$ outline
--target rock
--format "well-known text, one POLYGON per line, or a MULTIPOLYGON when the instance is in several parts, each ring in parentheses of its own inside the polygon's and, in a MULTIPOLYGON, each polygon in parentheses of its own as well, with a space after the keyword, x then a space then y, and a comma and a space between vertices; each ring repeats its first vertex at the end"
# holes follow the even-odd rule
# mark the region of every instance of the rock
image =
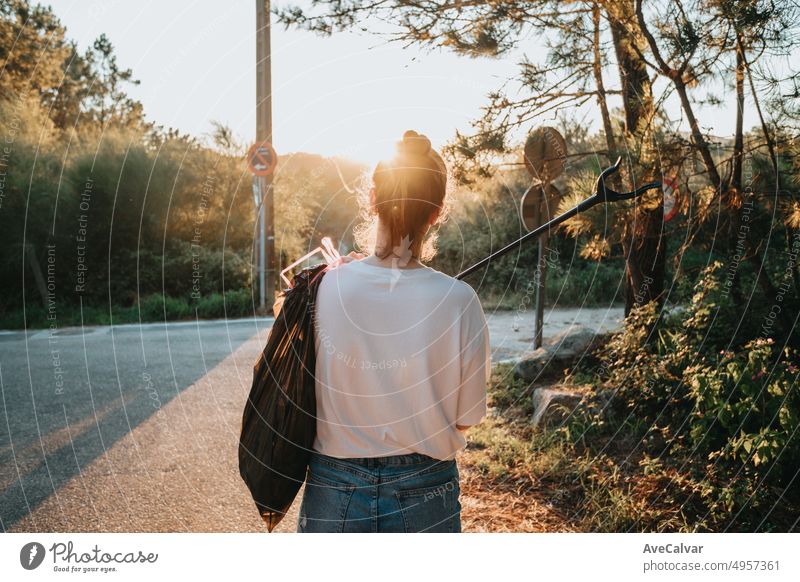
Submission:
POLYGON ((581 358, 587 356, 597 344, 598 336, 593 329, 579 324, 572 324, 545 342, 543 346, 524 356, 514 367, 514 375, 529 382, 533 382, 541 377, 554 373, 560 373, 563 369, 571 367, 581 358))
POLYGON ((600 411, 606 414, 612 404, 617 392, 616 390, 609 388, 604 388, 600 387, 595 390, 595 398, 594 398, 596 407, 600 409, 600 411))
POLYGON ((554 385, 535 389, 532 395, 534 411, 531 421, 534 427, 538 427, 563 421, 577 408, 582 405, 587 392, 586 387, 579 387, 563 385, 554 385))

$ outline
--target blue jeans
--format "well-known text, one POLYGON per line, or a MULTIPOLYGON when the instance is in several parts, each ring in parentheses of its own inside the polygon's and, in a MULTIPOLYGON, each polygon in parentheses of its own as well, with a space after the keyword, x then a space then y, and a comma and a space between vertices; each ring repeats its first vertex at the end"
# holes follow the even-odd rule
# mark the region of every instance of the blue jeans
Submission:
POLYGON ((340 459, 313 452, 311 459, 298 521, 298 532, 461 532, 458 470, 455 460, 442 461, 418 453, 385 457, 340 459))

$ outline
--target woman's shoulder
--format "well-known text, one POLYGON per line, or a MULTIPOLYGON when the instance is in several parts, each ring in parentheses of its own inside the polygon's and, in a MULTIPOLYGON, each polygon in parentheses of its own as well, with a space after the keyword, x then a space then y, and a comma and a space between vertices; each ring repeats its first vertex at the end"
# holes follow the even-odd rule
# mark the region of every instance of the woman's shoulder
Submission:
POLYGON ((381 280, 386 279, 396 283, 401 277, 414 282, 414 287, 419 288, 419 284, 427 284, 438 288, 437 293, 445 293, 450 300, 466 303, 478 299, 474 288, 467 283, 439 270, 424 264, 420 267, 410 268, 398 268, 382 267, 365 263, 361 260, 355 260, 338 265, 330 270, 326 276, 331 279, 341 278, 348 279, 351 275, 357 280, 360 275, 381 280))
POLYGON ((473 287, 467 283, 450 275, 430 267, 426 267, 430 272, 432 278, 447 289, 448 295, 452 295, 453 300, 459 300, 462 302, 467 303, 477 299, 477 294, 473 287))

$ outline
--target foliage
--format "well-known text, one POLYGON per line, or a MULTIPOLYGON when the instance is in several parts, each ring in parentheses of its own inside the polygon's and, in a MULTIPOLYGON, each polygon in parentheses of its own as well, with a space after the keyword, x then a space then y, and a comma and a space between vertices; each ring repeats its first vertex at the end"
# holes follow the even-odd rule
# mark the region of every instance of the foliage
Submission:
MULTIPOLYGON (((99 304, 81 306, 68 304, 59 306, 56 312, 59 328, 101 325, 114 325, 165 321, 185 319, 220 319, 246 317, 256 315, 257 298, 253 296, 251 289, 238 289, 204 295, 198 300, 187 299, 183 297, 172 297, 157 293, 144 297, 138 302, 131 305, 114 305, 110 306, 99 304)), ((49 312, 38 304, 33 304, 24 313, 23 310, 0 313, 0 329, 27 329, 48 327, 53 321, 48 318, 49 312)))
POLYGON ((710 460, 718 458, 736 468, 742 467, 744 472, 782 484, 790 483, 800 465, 800 446, 797 436, 800 425, 800 389, 797 385, 799 368, 796 355, 787 349, 783 358, 776 359, 774 341, 770 338, 751 341, 740 352, 723 351, 714 366, 698 364, 687 369, 687 375, 691 382, 690 396, 695 406, 691 423, 690 436, 695 447, 707 452, 710 460))
MULTIPOLYGON (((276 11, 278 21, 326 35, 360 26, 371 19, 386 22, 385 36, 408 47, 445 49, 470 57, 500 57, 524 45, 533 35, 547 47, 532 58, 523 56, 518 75, 492 91, 471 132, 458 132, 448 147, 456 178, 466 183, 498 173, 499 162, 516 161, 527 131, 552 120, 577 119, 590 107, 599 109, 603 130, 585 141, 568 138, 570 154, 584 152, 598 156, 603 166, 622 155, 624 166, 612 186, 632 186, 666 177, 679 176, 684 217, 664 225, 662 194, 655 189, 634 203, 598 209, 572 220, 566 232, 583 238, 582 258, 602 259, 624 247, 627 307, 652 300, 666 301, 667 278, 684 282, 683 255, 698 249, 708 250, 713 259, 737 260, 737 254, 757 272, 755 281, 767 295, 774 295, 776 272, 757 265, 774 263, 775 255, 790 250, 780 239, 792 240, 798 217, 796 158, 799 113, 796 63, 791 59, 797 48, 798 7, 792 2, 691 0, 687 2, 644 3, 640 0, 585 0, 565 4, 552 0, 500 1, 485 3, 455 3, 349 0, 281 8, 276 11), (736 130, 732 140, 710 135, 702 106, 718 109, 725 105, 736 114, 736 130), (762 215, 771 217, 738 240, 744 205, 753 200, 762 215), (746 114, 757 116, 759 124, 748 133, 743 125, 746 114), (623 110, 610 110, 609 97, 619 94, 623 110), (665 101, 679 103, 680 115, 664 110, 665 101), (664 273, 668 255, 672 273, 664 273), (770 243, 762 246, 764 231, 770 243)), ((572 167, 559 187, 566 186, 564 208, 574 205, 596 171, 572 167)), ((733 293, 738 300, 749 295, 748 272, 733 280, 733 293)), ((794 266, 794 296, 800 301, 800 271, 794 266)))
MULTIPOLYGON (((102 34, 85 53, 79 54, 51 9, 21 0, 11 0, 0 7, 0 54, 5 62, 0 97, 3 149, 0 160, 0 229, 5 243, 0 269, 0 316, 14 326, 23 325, 25 308, 33 315, 52 301, 60 315, 59 324, 70 322, 79 302, 88 310, 109 303, 123 310, 144 303, 149 318, 159 311, 178 318, 185 317, 189 305, 229 290, 251 287, 253 280, 255 221, 251 178, 244 165, 241 141, 225 126, 215 123, 209 143, 145 121, 140 103, 130 98, 125 89, 136 83, 130 70, 119 68, 111 41, 102 34), (154 296, 164 296, 162 309, 154 296)), ((331 235, 348 245, 348 229, 356 211, 348 190, 364 170, 359 164, 303 154, 282 156, 274 179, 276 238, 279 265, 305 253, 321 236, 331 235)), ((220 317, 224 312, 206 304, 200 311, 220 317)), ((109 320, 100 307, 95 320, 109 320)), ((237 306, 232 313, 252 313, 237 306)), ((29 316, 28 325, 41 319, 29 316)))
MULTIPOLYGON (((544 504, 562 518, 555 531, 569 530, 599 532, 614 531, 687 531, 710 529, 699 519, 707 509, 701 499, 691 500, 692 494, 701 488, 691 474, 680 474, 671 466, 635 449, 640 441, 619 436, 619 427, 603 425, 595 410, 573 414, 559 426, 533 430, 529 420, 531 387, 514 379, 510 366, 500 365, 495 368, 489 388, 491 416, 469 431, 466 460, 498 489, 511 487, 516 491, 534 496, 536 502, 544 504)), ((629 423, 622 428, 635 433, 641 429, 635 423, 629 423)))
MULTIPOLYGON (((45 112, 32 100, 23 107, 8 102, 0 103, 0 111, 15 124, 14 142, 4 182, 0 221, 5 243, 4 260, 0 265, 1 285, 17 287, 24 280, 25 294, 31 302, 42 301, 33 264, 34 260, 45 278, 54 277, 56 299, 62 308, 83 298, 85 304, 108 300, 130 306, 138 297, 157 293, 186 298, 250 286, 253 275, 254 210, 249 175, 244 174, 241 158, 221 154, 185 136, 164 135, 154 148, 146 132, 112 127, 99 138, 88 128, 76 141, 52 126, 51 133, 36 134, 45 112)), ((307 252, 312 242, 325 235, 347 234, 355 210, 345 205, 335 211, 323 208, 336 184, 342 199, 342 182, 336 169, 320 157, 298 155, 287 158, 275 181, 276 248, 283 263, 307 252), (323 221, 314 229, 313 216, 321 216, 323 221)), ((0 309, 19 310, 20 293, 4 293, 0 309)), ((351 182, 360 175, 361 166, 345 162, 343 172, 351 182)))
POLYGON ((707 473, 709 480, 699 492, 712 511, 728 512, 747 509, 752 504, 765 501, 772 487, 786 488, 794 481, 800 457, 800 417, 796 412, 800 406, 797 339, 775 333, 770 337, 754 335, 754 328, 744 324, 742 313, 725 289, 721 263, 714 263, 703 271, 690 305, 674 313, 658 314, 653 303, 638 309, 626 319, 624 328, 597 355, 602 363, 594 370, 599 384, 612 394, 611 425, 618 425, 634 417, 645 425, 635 436, 656 435, 661 443, 660 455, 666 459, 680 457, 685 465, 707 473))
MULTIPOLYGON (((564 517, 559 529, 600 532, 642 531, 661 532, 725 531, 789 531, 800 514, 800 499, 789 485, 797 469, 796 418, 791 420, 784 411, 784 424, 776 431, 777 421, 765 439, 756 427, 738 431, 741 437, 727 438, 734 431, 716 428, 723 438, 713 446, 707 438, 695 440, 691 434, 679 439, 682 424, 659 425, 622 402, 599 397, 573 412, 562 424, 534 430, 530 424, 532 386, 514 378, 511 365, 497 365, 494 370, 489 388, 490 417, 470 431, 466 459, 497 488, 512 486, 515 490, 533 494, 564 517), (768 458, 754 462, 755 455, 763 452, 768 458)), ((706 409, 690 388, 683 394, 698 405, 690 411, 693 426, 714 425, 718 393, 714 393, 715 404, 706 409)), ((784 371, 774 375, 771 385, 786 388, 795 384, 794 394, 785 399, 786 411, 797 410, 796 368, 785 362, 784 371)), ((752 347, 754 369, 759 369, 770 356, 764 344, 752 347)), ((734 424, 748 416, 749 403, 737 400, 735 381, 727 383, 735 403, 742 405, 734 424)), ((737 373, 750 373, 743 358, 735 367, 737 373)), ((747 423, 761 424, 751 410, 747 423)), ((701 427, 699 432, 713 434, 716 429, 701 427)), ((771 399, 776 411, 781 396, 771 399)))
MULTIPOLYGON (((526 233, 519 218, 520 200, 530 184, 526 173, 512 169, 487 178, 476 179, 473 183, 456 187, 452 192, 448 219, 440 226, 437 246, 438 252, 430 266, 449 274, 455 275, 483 258, 488 254, 514 241, 526 233)), ((578 253, 584 237, 574 239, 558 228, 551 234, 544 253, 547 267, 545 300, 548 305, 568 306, 579 305, 587 306, 608 305, 616 301, 619 289, 624 276, 623 263, 618 256, 598 262, 584 260, 578 253)), ((474 275, 476 288, 487 306, 494 305, 514 309, 524 302, 532 305, 537 259, 537 243, 531 242, 496 260, 479 275, 474 275)))
POLYGON ((188 303, 184 300, 159 294, 152 294, 141 300, 138 306, 143 320, 148 321, 165 321, 188 318, 190 312, 188 303))

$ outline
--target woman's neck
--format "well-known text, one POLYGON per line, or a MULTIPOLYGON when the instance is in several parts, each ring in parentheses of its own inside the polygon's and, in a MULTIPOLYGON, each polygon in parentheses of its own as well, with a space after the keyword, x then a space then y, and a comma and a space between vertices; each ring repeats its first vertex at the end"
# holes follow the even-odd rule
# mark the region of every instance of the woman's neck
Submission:
POLYGON ((380 257, 373 253, 361 260, 368 264, 389 268, 414 269, 424 268, 424 265, 415 258, 411 257, 409 261, 397 256, 398 255, 391 254, 383 258, 380 257))
POLYGON ((408 240, 404 238, 399 245, 391 245, 389 229, 384 225, 382 221, 379 221, 376 236, 376 244, 372 254, 363 260, 370 264, 387 267, 396 268, 420 268, 424 266, 420 262, 414 254, 415 247, 420 246, 411 244, 408 240))

